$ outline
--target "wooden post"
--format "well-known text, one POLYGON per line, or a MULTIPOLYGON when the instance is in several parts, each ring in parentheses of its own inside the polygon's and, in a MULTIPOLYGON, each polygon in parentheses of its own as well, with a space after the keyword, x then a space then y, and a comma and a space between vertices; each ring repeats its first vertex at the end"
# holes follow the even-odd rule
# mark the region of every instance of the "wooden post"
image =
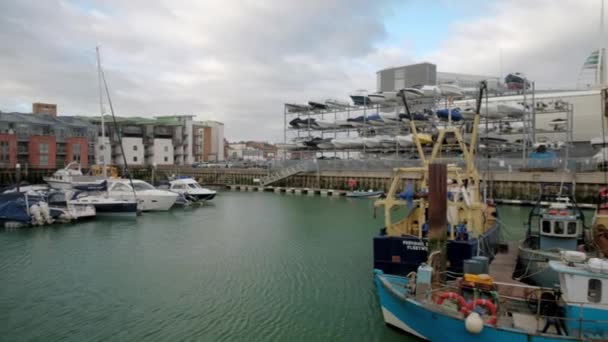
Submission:
POLYGON ((432 163, 429 166, 429 195, 428 222, 429 226, 428 239, 428 250, 429 256, 440 254, 434 257, 431 266, 434 266, 440 277, 435 279, 440 280, 445 279, 445 274, 447 258, 447 168, 446 164, 432 163), (437 257, 440 261, 437 265, 437 257))

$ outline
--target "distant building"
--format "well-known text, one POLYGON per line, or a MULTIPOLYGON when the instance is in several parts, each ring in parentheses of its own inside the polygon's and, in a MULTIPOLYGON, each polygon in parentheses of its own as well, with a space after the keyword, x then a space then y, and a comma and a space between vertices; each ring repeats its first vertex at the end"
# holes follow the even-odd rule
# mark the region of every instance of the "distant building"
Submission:
POLYGON ((35 114, 40 114, 49 115, 55 117, 57 117, 57 105, 55 104, 39 103, 33 103, 32 106, 32 113, 35 114))
POLYGON ((377 91, 397 91, 404 88, 420 85, 437 85, 447 83, 455 84, 466 90, 471 90, 477 88, 480 81, 484 80, 488 81, 488 90, 498 92, 502 90, 501 81, 499 77, 493 76, 476 75, 446 72, 438 72, 435 64, 429 63, 419 63, 410 65, 388 68, 381 70, 377 72, 377 91))
POLYGON ((426 63, 424 63, 389 68, 381 70, 377 72, 377 91, 381 92, 386 91, 394 91, 409 87, 416 85, 433 85, 437 83, 437 79, 436 64, 426 63))
MULTIPOLYGON (((154 118, 130 117, 117 117, 118 132, 122 138, 124 152, 128 165, 189 165, 195 162, 209 161, 214 162, 224 160, 223 131, 223 124, 215 121, 194 122, 194 115, 176 115, 174 116, 161 116, 154 118)), ((122 152, 118 143, 118 136, 110 117, 105 118, 105 143, 101 139, 101 117, 85 117, 97 127, 98 140, 96 148, 96 159, 98 163, 103 163, 105 159, 107 164, 124 165, 122 152)))
POLYGON ((88 167, 90 161, 94 161, 96 134, 96 128, 87 121, 75 117, 63 116, 57 116, 53 113, 42 113, 46 115, 36 115, 32 113, 8 113, 0 112, 0 167, 7 168, 14 168, 18 162, 22 167, 52 169, 62 167, 73 161, 78 161, 84 168, 88 167))

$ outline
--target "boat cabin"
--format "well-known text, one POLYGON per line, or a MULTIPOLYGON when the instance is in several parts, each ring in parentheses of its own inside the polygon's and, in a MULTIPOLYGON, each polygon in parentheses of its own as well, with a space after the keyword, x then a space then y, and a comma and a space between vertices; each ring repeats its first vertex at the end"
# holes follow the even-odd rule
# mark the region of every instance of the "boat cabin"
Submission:
POLYGON ((572 250, 576 250, 579 238, 582 236, 582 223, 578 214, 564 209, 550 209, 541 215, 540 220, 540 231, 539 248, 545 250, 553 249, 572 250))

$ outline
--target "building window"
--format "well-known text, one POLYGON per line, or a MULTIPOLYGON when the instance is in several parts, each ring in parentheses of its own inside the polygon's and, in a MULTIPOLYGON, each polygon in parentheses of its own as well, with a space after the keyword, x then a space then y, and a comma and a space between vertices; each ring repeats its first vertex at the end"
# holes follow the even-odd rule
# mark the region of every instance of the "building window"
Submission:
POLYGON ((102 150, 104 150, 104 145, 100 145, 99 149, 102 150))
POLYGON ((602 286, 602 281, 598 279, 589 279, 588 286, 588 300, 593 303, 599 303, 601 300, 602 292, 601 294, 602 286))
POLYGON ((134 145, 133 147, 133 151, 137 151, 138 149, 137 145, 134 145))
POLYGON ((81 161, 81 146, 80 144, 76 144, 74 145, 73 146, 73 155, 72 157, 74 161, 79 162, 81 161))
POLYGON ((10 143, 7 141, 0 141, 0 162, 10 162, 10 143))
POLYGON ((168 158, 166 155, 164 158, 165 163, 166 162, 168 162, 168 158))
POLYGON ((39 146, 39 153, 44 154, 48 154, 49 152, 49 144, 47 143, 40 143, 39 146))
POLYGON ((164 151, 167 152, 169 151, 169 147, 168 146, 164 146, 164 151))
POLYGON ((137 162, 138 160, 137 156, 134 156, 133 158, 133 162, 137 162))
POLYGON ((39 165, 42 166, 48 166, 49 164, 49 160, 48 155, 40 155, 39 161, 39 165))

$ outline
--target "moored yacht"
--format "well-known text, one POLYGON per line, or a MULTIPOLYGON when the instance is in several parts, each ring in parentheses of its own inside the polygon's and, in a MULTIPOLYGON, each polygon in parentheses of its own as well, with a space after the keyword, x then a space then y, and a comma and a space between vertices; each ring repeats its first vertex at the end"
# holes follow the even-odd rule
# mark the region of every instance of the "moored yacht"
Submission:
POLYGON ((217 193, 216 191, 201 187, 199 183, 192 178, 186 177, 170 181, 169 190, 183 195, 190 201, 197 202, 202 202, 206 201, 211 200, 215 197, 217 193))
POLYGON ((135 195, 137 200, 139 209, 142 211, 167 211, 173 206, 177 199, 178 194, 173 192, 154 188, 152 185, 142 180, 114 179, 110 179, 108 182, 108 192, 110 197, 123 200, 133 200, 135 195))

